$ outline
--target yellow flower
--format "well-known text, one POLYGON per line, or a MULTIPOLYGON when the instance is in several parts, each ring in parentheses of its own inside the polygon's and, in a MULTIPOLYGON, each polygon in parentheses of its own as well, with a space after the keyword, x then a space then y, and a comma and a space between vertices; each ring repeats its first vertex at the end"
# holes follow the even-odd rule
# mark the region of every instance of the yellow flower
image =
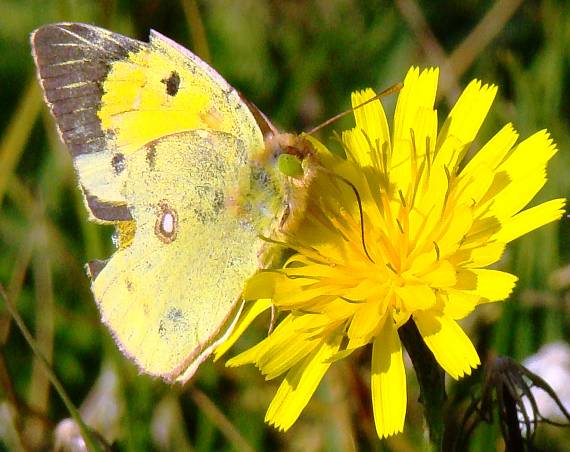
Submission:
MULTIPOLYGON (((373 411, 378 435, 384 437, 403 431, 406 406, 406 378, 398 329, 411 318, 439 364, 455 380, 481 364, 477 352, 457 322, 480 304, 507 299, 518 278, 506 272, 485 268, 499 261, 508 242, 562 216, 565 201, 559 198, 522 211, 546 181, 546 164, 557 150, 546 131, 540 131, 515 146, 518 135, 510 124, 502 128, 467 164, 461 165, 494 99, 497 87, 474 80, 465 89, 438 134, 435 103, 438 69, 420 71, 414 67, 408 72, 397 102, 392 137, 380 101, 374 101, 354 111, 356 127, 341 134, 347 159, 335 158, 314 140, 323 169, 316 174, 308 190, 307 210, 295 233, 285 237, 286 244, 295 251, 281 270, 261 272, 250 281, 245 292, 248 298, 269 297, 250 304, 234 336, 238 336, 255 316, 272 304, 287 315, 267 338, 228 362, 228 366, 254 363, 269 380, 286 374, 267 412, 266 421, 286 431, 299 416, 331 363, 372 342, 371 385, 373 411)), ((375 96, 370 89, 352 95, 354 107, 375 96)), ((217 352, 222 354, 234 339, 217 352)))

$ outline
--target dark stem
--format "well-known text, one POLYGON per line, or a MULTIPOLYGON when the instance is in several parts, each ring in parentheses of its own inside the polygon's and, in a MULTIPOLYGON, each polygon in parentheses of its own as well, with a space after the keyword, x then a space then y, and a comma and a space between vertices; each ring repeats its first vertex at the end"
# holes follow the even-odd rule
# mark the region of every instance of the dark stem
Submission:
POLYGON ((406 324, 399 328, 398 332, 401 340, 405 347, 411 359, 419 383, 420 391, 420 402, 424 405, 425 416, 429 431, 429 435, 430 441, 435 450, 442 451, 442 445, 444 429, 444 406, 446 401, 446 397, 444 381, 444 372, 435 359, 432 353, 426 345, 414 322, 411 318, 406 324))
MULTIPOLYGON (((503 407, 502 408, 503 414, 501 417, 501 427, 507 451, 522 451, 526 450, 522 436, 517 410, 516 402, 511 392, 508 388, 504 388, 502 400, 503 407)), ((530 421, 527 424, 527 428, 531 427, 530 421)))

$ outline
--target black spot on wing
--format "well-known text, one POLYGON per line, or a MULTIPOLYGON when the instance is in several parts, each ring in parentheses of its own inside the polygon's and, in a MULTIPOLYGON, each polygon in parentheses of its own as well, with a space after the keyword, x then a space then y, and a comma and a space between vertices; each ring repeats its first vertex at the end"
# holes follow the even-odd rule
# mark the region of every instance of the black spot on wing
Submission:
POLYGON ((212 207, 212 211, 216 217, 224 208, 225 204, 225 199, 223 191, 217 188, 214 192, 212 207))
POLYGON ((129 221, 133 219, 127 205, 117 205, 103 202, 97 197, 85 192, 85 196, 89 209, 96 218, 106 221, 129 221))
POLYGON ((119 175, 126 167, 126 161, 124 156, 122 153, 118 153, 113 156, 113 157, 111 161, 111 164, 116 175, 119 175))
POLYGON ((167 313, 167 319, 177 323, 179 321, 184 318, 182 310, 178 308, 170 308, 168 312, 167 313))
POLYGON ((197 208, 193 208, 194 215, 195 217, 200 223, 205 225, 210 223, 210 217, 206 211, 202 209, 197 208))
POLYGON ((176 71, 172 71, 168 78, 165 78, 160 81, 166 85, 166 93, 170 96, 175 96, 179 89, 181 79, 179 75, 176 71))
POLYGON ((171 335, 185 333, 188 328, 188 320, 181 309, 175 307, 171 307, 160 321, 159 324, 158 333, 161 338, 167 340, 171 335))
POLYGON ((154 170, 156 163, 156 142, 150 142, 146 147, 146 160, 148 165, 151 170, 154 170))
POLYGON ((101 84, 109 72, 112 62, 127 58, 129 52, 137 51, 144 47, 144 43, 89 25, 77 23, 60 23, 41 27, 32 34, 31 42, 39 79, 45 93, 45 97, 58 125, 62 137, 73 156, 80 154, 101 151, 106 142, 97 113, 100 108, 103 92, 101 84))
POLYGON ((216 222, 225 205, 225 198, 224 193, 221 189, 212 187, 208 185, 197 185, 195 188, 196 193, 199 198, 206 201, 205 207, 201 208, 194 206, 193 211, 195 216, 198 221, 203 224, 210 224, 216 222))
POLYGON ((132 281, 128 278, 126 278, 125 281, 125 285, 127 289, 128 292, 132 293, 134 290, 134 286, 132 281))

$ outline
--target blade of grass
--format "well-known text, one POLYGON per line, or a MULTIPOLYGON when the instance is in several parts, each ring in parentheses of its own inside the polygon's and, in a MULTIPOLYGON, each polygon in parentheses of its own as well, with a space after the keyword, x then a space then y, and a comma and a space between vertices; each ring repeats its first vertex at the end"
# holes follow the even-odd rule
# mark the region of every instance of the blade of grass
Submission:
POLYGON ((245 452, 252 452, 254 450, 230 421, 210 399, 202 391, 192 386, 189 390, 189 394, 194 402, 210 420, 230 442, 236 449, 245 452))
POLYGON ((182 4, 191 35, 193 51, 202 59, 207 63, 211 63, 211 56, 205 31, 201 15, 196 0, 182 0, 182 4))
POLYGON ((71 416, 78 426, 82 437, 85 442, 87 448, 91 451, 102 452, 101 448, 83 421, 78 410, 72 403, 63 386, 53 371, 49 363, 40 350, 35 340, 28 329, 12 301, 7 295, 2 284, 0 284, 0 296, 4 301, 7 308, 29 346, 42 366, 54 388, 67 408, 71 416))
MULTIPOLYGON (((50 248, 50 252, 59 257, 57 264, 67 269, 75 277, 80 277, 85 275, 82 264, 69 252, 69 245, 63 231, 47 217, 44 217, 44 222, 48 237, 47 242, 50 248)), ((9 198, 19 210, 28 220, 32 225, 34 220, 32 213, 34 209, 34 197, 29 188, 16 176, 14 176, 6 193, 9 198)), ((77 190, 77 208, 83 214, 85 210, 83 204, 79 190, 77 190)), ((98 237, 97 232, 98 225, 84 221, 80 224, 91 226, 95 237, 98 237)), ((17 298, 8 290, 12 299, 17 298)), ((90 236, 86 236, 85 240, 93 238, 90 236)), ((98 243, 101 241, 93 239, 98 243)))
POLYGON ((448 67, 452 68, 456 75, 460 77, 466 72, 476 59, 493 40, 499 33, 503 32, 507 23, 522 4, 522 0, 502 0, 494 3, 484 16, 461 43, 451 53, 447 62, 448 67))
POLYGON ((27 88, 18 105, 4 134, 0 143, 0 205, 2 205, 4 195, 10 183, 15 168, 22 154, 42 103, 37 81, 33 79, 28 84, 27 88))
MULTIPOLYGON (((35 207, 35 220, 31 229, 34 245, 34 256, 32 266, 34 279, 35 305, 35 337, 42 354, 50 365, 53 361, 54 325, 54 303, 51 261, 48 249, 47 234, 44 218, 45 212, 40 200, 35 207)), ((33 361, 31 378, 28 390, 28 404, 41 413, 46 413, 49 408, 49 399, 50 387, 49 380, 42 368, 42 364, 36 356, 33 361)), ((28 420, 26 430, 29 438, 34 439, 39 447, 45 436, 45 426, 40 418, 35 417, 28 420)))

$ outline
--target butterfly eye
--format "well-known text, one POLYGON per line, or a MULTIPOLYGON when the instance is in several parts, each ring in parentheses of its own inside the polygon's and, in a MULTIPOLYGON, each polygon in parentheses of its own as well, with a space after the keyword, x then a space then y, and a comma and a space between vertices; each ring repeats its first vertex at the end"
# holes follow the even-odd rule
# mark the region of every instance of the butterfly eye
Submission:
POLYGON ((300 158, 294 155, 284 153, 279 156, 277 162, 278 169, 284 174, 291 177, 297 178, 301 178, 304 173, 301 160, 300 158))
POLYGON ((160 240, 168 244, 175 240, 177 233, 178 219, 176 211, 169 206, 164 200, 159 203, 159 214, 155 226, 155 233, 160 240))

